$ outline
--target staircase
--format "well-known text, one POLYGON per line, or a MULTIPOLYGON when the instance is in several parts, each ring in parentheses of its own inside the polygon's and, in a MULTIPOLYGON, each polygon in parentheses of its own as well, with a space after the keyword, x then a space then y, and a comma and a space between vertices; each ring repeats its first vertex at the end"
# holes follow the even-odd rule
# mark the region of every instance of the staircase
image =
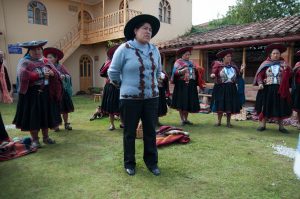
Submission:
POLYGON ((123 38, 123 30, 127 21, 128 21, 135 16, 142 14, 142 12, 130 9, 126 9, 126 18, 124 15, 124 10, 119 10, 115 12, 107 14, 102 17, 95 18, 89 21, 84 21, 82 28, 80 22, 70 29, 71 30, 58 41, 53 46, 63 51, 65 57, 61 61, 62 64, 69 56, 73 54, 76 49, 82 44, 93 44, 107 41, 117 39, 123 38), (124 22, 125 17, 126 19, 124 22))
POLYGON ((62 64, 81 44, 80 33, 80 28, 79 30, 80 24, 76 24, 73 28, 57 42, 55 43, 54 47, 59 49, 63 51, 64 55, 63 59, 61 61, 62 64))

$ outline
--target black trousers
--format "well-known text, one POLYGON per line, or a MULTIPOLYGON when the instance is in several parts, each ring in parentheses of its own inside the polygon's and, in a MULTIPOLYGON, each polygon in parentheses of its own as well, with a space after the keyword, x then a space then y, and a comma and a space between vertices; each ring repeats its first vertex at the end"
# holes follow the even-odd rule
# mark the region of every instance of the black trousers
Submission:
POLYGON ((135 168, 136 163, 135 158, 135 144, 136 130, 140 119, 141 119, 143 126, 144 155, 143 156, 144 161, 147 167, 151 169, 152 168, 157 167, 158 160, 158 156, 156 144, 156 136, 155 127, 157 122, 158 114, 158 98, 151 99, 139 100, 134 100, 120 99, 120 107, 121 115, 123 119, 124 123, 123 143, 124 149, 124 168, 135 168))
POLYGON ((8 139, 8 135, 5 128, 4 123, 2 119, 1 112, 0 115, 0 142, 1 142, 8 139))

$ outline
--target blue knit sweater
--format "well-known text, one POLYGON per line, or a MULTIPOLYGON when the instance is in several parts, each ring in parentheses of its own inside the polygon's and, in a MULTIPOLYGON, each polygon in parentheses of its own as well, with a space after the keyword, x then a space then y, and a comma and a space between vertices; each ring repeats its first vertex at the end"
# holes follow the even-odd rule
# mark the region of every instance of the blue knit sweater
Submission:
POLYGON ((135 40, 131 40, 123 44, 118 48, 114 54, 111 65, 108 70, 108 75, 110 80, 115 84, 120 85, 120 99, 146 99, 155 98, 159 96, 158 89, 158 83, 157 81, 161 71, 161 59, 160 54, 157 48, 152 44, 141 44, 135 40))

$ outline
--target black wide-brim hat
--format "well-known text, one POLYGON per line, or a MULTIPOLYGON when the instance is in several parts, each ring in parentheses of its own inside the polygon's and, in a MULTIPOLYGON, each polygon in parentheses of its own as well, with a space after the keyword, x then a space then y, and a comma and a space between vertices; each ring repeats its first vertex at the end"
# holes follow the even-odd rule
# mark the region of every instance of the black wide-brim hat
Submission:
POLYGON ((107 56, 110 58, 108 59, 112 59, 115 52, 120 45, 116 45, 108 49, 107 54, 107 56))
POLYGON ((160 26, 160 21, 154 16, 146 14, 140 14, 142 15, 138 15, 129 20, 125 26, 124 31, 124 35, 127 41, 132 40, 136 37, 135 36, 134 30, 136 27, 138 25, 142 23, 148 23, 151 25, 152 31, 152 38, 158 33, 160 26))
POLYGON ((20 47, 26 48, 28 49, 33 48, 42 47, 46 44, 47 44, 48 41, 46 40, 40 40, 38 41, 32 41, 20 43, 17 45, 20 47))
POLYGON ((231 49, 226 49, 221 51, 216 54, 216 57, 219 58, 224 58, 226 55, 231 54, 232 55, 234 51, 234 49, 230 48, 231 49))
POLYGON ((278 43, 274 43, 269 45, 268 45, 265 50, 269 55, 274 49, 280 50, 278 51, 281 53, 285 52, 287 48, 284 44, 278 43))
POLYGON ((188 51, 191 52, 193 48, 194 47, 189 46, 188 47, 184 47, 179 49, 178 51, 177 49, 176 55, 182 55, 186 52, 188 51))
POLYGON ((64 57, 64 53, 60 50, 56 48, 52 47, 47 47, 49 48, 45 48, 43 51, 44 57, 47 57, 48 54, 53 54, 57 56, 57 60, 59 61, 60 60, 64 57))
POLYGON ((300 56, 300 50, 298 51, 297 51, 295 55, 298 56, 300 56))

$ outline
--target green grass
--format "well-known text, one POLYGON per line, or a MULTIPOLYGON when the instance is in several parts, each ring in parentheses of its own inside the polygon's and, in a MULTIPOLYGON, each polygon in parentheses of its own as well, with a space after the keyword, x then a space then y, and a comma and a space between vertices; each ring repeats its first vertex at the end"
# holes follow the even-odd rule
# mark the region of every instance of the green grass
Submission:
MULTIPOLYGON (((108 131, 109 123, 107 118, 90 122, 89 118, 97 105, 91 98, 83 97, 74 97, 76 112, 72 113, 70 120, 74 130, 69 132, 50 132, 50 136, 55 139, 58 143, 52 146, 44 146, 35 153, 13 160, 0 163, 0 199, 31 198, 98 198, 102 199, 111 198, 116 199, 141 198, 172 198, 226 198, 295 199, 300 199, 300 182, 293 173, 293 161, 285 157, 273 154, 272 144, 285 144, 289 147, 296 147, 298 132, 295 128, 288 127, 292 134, 284 135, 279 133, 276 125, 268 125, 268 130, 262 134, 256 131, 257 123, 251 121, 233 122, 234 128, 230 129, 223 126, 218 128, 213 126, 215 120, 213 114, 190 114, 190 119, 196 125, 185 127, 185 131, 190 131, 191 143, 184 145, 177 144, 159 149, 159 164, 162 174, 157 177, 148 172, 143 162, 143 145, 141 140, 136 141, 137 174, 131 178, 123 171, 123 158, 122 131, 118 129, 112 132, 108 131)), ((6 105, 1 104, 0 108, 5 124, 10 124, 14 116, 16 104, 6 105)), ((169 114, 160 121, 166 125, 179 125, 179 117, 176 111, 170 110, 169 114)), ((8 130, 11 137, 28 135, 28 133, 17 130, 8 130)))

